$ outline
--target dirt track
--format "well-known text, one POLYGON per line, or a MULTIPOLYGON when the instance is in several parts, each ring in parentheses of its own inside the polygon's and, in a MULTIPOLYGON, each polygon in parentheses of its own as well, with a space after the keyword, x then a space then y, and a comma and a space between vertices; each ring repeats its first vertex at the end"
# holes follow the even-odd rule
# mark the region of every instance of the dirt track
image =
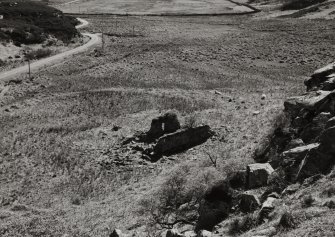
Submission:
MULTIPOLYGON (((100 42, 100 38, 97 34, 83 33, 81 34, 90 38, 90 39, 87 43, 83 45, 73 49, 53 56, 39 60, 35 62, 31 63, 31 70, 35 71, 40 69, 44 67, 54 65, 63 61, 67 58, 74 55, 85 51, 94 45, 98 44, 100 42)), ((14 77, 18 76, 24 73, 27 73, 28 69, 27 65, 24 65, 6 72, 1 73, 0 76, 0 80, 5 80, 14 77)), ((88 25, 88 21, 78 18, 79 21, 81 21, 81 24, 76 27, 78 29, 82 28, 88 25)))

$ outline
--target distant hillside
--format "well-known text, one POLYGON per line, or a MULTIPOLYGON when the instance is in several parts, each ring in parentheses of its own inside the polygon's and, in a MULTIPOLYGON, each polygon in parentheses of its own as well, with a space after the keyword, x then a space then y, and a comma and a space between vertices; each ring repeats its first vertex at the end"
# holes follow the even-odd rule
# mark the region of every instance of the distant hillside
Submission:
POLYGON ((75 18, 63 15, 62 12, 54 8, 41 3, 26 1, 0 0, 0 16, 2 16, 0 20, 0 41, 13 41, 15 45, 41 43, 50 35, 51 35, 64 42, 68 42, 79 33, 74 26, 78 23, 75 18))

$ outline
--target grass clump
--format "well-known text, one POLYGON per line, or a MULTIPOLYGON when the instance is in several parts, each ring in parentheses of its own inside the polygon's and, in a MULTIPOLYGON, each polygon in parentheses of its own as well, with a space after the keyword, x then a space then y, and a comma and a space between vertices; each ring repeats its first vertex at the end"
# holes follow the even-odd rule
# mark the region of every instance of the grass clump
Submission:
POLYGON ((307 195, 303 197, 302 202, 302 207, 303 207, 307 208, 312 206, 315 201, 314 197, 311 195, 307 195))
POLYGON ((254 214, 249 214, 247 215, 237 219, 233 220, 229 227, 229 233, 232 235, 238 235, 242 233, 246 232, 258 226, 259 224, 258 216, 254 214))

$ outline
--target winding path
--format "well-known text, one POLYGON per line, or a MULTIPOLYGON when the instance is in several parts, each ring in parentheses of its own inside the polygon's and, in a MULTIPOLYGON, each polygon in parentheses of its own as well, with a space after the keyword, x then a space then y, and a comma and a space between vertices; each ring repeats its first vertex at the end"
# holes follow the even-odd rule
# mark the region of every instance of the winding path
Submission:
MULTIPOLYGON (((86 44, 59 54, 46 58, 31 63, 31 70, 34 71, 38 70, 44 67, 50 66, 54 66, 55 64, 63 62, 65 59, 76 54, 84 52, 90 48, 91 47, 100 43, 100 39, 99 35, 95 34, 85 33, 81 34, 90 37, 90 39, 86 44)), ((28 72, 28 65, 24 65, 19 67, 8 71, 0 73, 0 81, 3 80, 9 79, 13 77, 16 77, 28 72)), ((75 27, 78 29, 82 28, 88 25, 89 23, 85 20, 78 18, 78 20, 82 23, 79 25, 75 27)))

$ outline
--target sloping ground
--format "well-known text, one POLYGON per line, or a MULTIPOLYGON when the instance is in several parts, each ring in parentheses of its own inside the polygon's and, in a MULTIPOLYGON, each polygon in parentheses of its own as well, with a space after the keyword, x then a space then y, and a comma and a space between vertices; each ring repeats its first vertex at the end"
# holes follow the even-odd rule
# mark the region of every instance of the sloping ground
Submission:
POLYGON ((32 81, 22 78, 1 83, 0 144, 0 235, 5 237, 12 236, 108 236, 113 228, 117 227, 132 232, 142 232, 144 237, 154 232, 145 226, 152 222, 148 210, 140 211, 142 198, 152 198, 153 193, 161 188, 166 180, 176 177, 186 182, 182 190, 195 190, 201 193, 212 183, 226 175, 231 170, 237 170, 252 162, 250 158, 262 137, 270 131, 286 97, 298 94, 302 89, 302 82, 315 68, 332 61, 335 56, 333 26, 335 22, 275 19, 268 21, 254 20, 248 17, 175 17, 171 18, 135 17, 114 18, 114 17, 90 17, 89 32, 100 32, 105 29, 105 47, 102 53, 99 48, 77 56, 61 64, 35 74, 32 81), (188 151, 168 157, 164 157, 154 164, 145 160, 137 150, 121 147, 120 143, 127 137, 149 129, 151 120, 165 111, 175 109, 182 124, 187 125, 189 120, 210 125, 216 134, 211 140, 188 151), (209 159, 207 152, 218 160, 215 168, 209 159), (262 99, 263 92, 266 98, 262 99))
POLYGON ((207 1, 187 0, 171 0, 167 1, 161 0, 118 0, 114 1, 104 0, 91 0, 87 1, 69 1, 69 4, 64 4, 58 5, 58 8, 65 12, 74 13, 99 13, 122 14, 136 14, 141 15, 164 14, 168 14, 172 15, 177 14, 181 15, 184 14, 225 14, 244 13, 253 12, 253 10, 245 6, 237 4, 228 0, 211 0, 207 1))

